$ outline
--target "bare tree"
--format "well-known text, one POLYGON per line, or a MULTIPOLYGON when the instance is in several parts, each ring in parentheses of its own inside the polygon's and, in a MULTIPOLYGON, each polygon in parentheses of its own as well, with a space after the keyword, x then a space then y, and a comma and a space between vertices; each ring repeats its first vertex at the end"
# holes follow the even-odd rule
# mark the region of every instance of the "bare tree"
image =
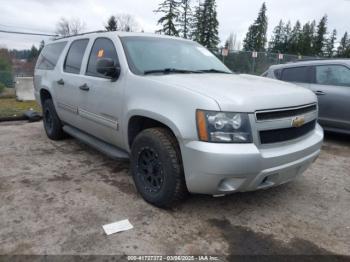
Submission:
POLYGON ((134 17, 135 16, 133 16, 129 14, 119 14, 115 16, 115 18, 117 22, 117 30, 119 31, 134 32, 141 31, 141 27, 140 25, 134 17))
POLYGON ((237 35, 235 33, 231 33, 226 41, 225 46, 229 51, 230 52, 234 51, 235 50, 239 50, 240 46, 239 40, 238 42, 237 39, 237 35))
POLYGON ((55 33, 61 36, 67 36, 76 35, 82 32, 85 28, 85 23, 80 20, 81 19, 73 18, 67 21, 67 19, 63 17, 57 22, 56 26, 56 30, 55 33))

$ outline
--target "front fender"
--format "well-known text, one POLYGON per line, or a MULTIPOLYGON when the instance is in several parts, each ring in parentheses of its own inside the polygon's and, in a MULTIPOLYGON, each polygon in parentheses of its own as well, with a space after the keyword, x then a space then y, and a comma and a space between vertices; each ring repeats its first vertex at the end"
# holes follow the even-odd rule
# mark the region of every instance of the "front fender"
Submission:
POLYGON ((126 121, 124 125, 123 126, 123 133, 126 135, 124 136, 125 142, 124 140, 125 145, 128 145, 128 124, 131 118, 135 116, 146 117, 152 119, 161 123, 167 126, 173 133, 177 139, 179 143, 182 143, 183 139, 181 132, 175 123, 167 117, 156 112, 142 109, 136 109, 129 111, 126 116, 126 121))

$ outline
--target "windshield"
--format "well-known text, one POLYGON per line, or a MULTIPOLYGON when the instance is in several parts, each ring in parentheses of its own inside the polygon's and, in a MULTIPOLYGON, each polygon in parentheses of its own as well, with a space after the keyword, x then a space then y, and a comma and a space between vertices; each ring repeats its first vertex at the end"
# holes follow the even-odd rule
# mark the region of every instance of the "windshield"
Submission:
POLYGON ((203 73, 207 72, 212 73, 232 73, 227 67, 208 50, 195 42, 173 39, 149 37, 120 37, 127 57, 130 69, 134 74, 143 75, 153 73, 203 73))

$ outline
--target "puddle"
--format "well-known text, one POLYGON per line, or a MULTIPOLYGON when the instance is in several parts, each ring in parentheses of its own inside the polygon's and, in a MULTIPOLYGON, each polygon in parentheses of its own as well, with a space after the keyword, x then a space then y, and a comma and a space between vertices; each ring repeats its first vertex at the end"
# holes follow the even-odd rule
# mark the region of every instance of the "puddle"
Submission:
POLYGON ((233 225, 227 220, 211 219, 208 223, 218 228, 229 245, 229 251, 231 255, 334 255, 334 254, 324 249, 319 247, 311 242, 303 239, 293 238, 290 242, 286 243, 275 239, 272 235, 255 232, 245 227, 233 225))

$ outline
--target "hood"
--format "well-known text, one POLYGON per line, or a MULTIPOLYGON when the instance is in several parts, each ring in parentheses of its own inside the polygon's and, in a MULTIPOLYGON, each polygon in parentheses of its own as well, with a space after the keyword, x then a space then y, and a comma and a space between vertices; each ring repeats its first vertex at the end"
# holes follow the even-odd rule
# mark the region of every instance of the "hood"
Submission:
POLYGON ((222 111, 243 112, 254 112, 260 110, 289 107, 298 106, 318 102, 314 93, 307 89, 296 85, 272 79, 250 75, 226 74, 171 74, 162 76, 149 76, 152 80, 172 86, 182 87, 215 99, 222 111))

